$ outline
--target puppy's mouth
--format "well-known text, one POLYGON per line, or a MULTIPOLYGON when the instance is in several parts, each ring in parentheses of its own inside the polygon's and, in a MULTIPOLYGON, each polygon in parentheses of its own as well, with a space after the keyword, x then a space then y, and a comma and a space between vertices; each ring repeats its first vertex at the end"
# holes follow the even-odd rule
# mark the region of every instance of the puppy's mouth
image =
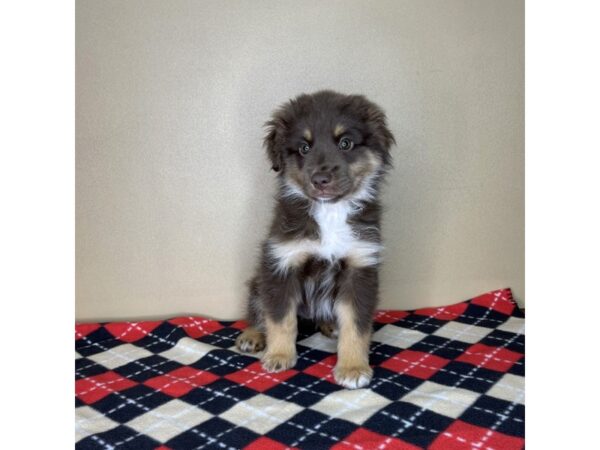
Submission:
POLYGON ((329 189, 331 188, 322 189, 310 188, 308 193, 311 198, 315 200, 326 201, 334 201, 339 199, 344 196, 345 193, 337 189, 329 189))
POLYGON ((316 192, 318 193, 314 194, 314 198, 320 200, 331 200, 339 196, 335 194, 323 191, 318 191, 316 192))
POLYGON ((314 200, 332 202, 336 202, 340 200, 353 198, 356 194, 368 185, 368 178, 362 177, 353 180, 351 183, 335 183, 332 185, 321 189, 311 185, 304 189, 308 196, 314 200))

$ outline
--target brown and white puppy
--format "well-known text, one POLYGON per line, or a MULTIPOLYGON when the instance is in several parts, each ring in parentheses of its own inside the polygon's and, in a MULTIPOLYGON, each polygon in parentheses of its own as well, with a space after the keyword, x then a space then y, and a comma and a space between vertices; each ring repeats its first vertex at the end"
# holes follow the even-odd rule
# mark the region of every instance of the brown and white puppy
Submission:
POLYGON ((264 143, 273 168, 278 174, 279 187, 273 221, 267 239, 262 246, 260 262, 256 274, 249 284, 248 315, 249 326, 237 339, 237 347, 244 352, 257 352, 266 348, 262 361, 265 370, 275 372, 294 367, 296 359, 297 316, 315 320, 326 335, 338 332, 338 361, 333 373, 337 383, 348 388, 362 388, 370 382, 372 371, 369 365, 369 347, 373 316, 378 300, 378 269, 381 251, 379 190, 382 179, 391 162, 389 150, 394 141, 382 110, 363 96, 341 94, 330 91, 321 91, 311 95, 301 95, 280 107, 267 124, 268 130, 264 143))

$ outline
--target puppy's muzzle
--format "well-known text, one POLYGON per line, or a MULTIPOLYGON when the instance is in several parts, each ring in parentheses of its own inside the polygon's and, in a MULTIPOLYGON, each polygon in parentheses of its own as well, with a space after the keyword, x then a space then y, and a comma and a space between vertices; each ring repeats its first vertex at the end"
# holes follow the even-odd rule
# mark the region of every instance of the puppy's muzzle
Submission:
POLYGON ((312 175, 311 180, 312 185, 317 189, 323 191, 331 185, 333 178, 331 172, 327 171, 319 171, 312 175))

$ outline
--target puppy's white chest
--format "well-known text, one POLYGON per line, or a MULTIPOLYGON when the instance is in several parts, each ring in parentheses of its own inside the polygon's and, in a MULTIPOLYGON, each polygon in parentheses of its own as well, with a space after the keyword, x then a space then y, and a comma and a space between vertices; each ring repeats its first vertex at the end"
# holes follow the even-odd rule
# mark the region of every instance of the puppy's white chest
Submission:
POLYGON ((364 267, 378 264, 381 247, 379 243, 362 240, 357 237, 348 223, 349 216, 353 213, 352 206, 346 202, 339 202, 331 204, 321 202, 313 204, 310 213, 319 227, 319 239, 304 238, 287 241, 272 239, 268 243, 275 270, 279 273, 286 273, 290 268, 299 267, 310 257, 315 256, 325 260, 333 261, 345 258, 353 267, 364 267))
POLYGON ((350 208, 348 204, 344 202, 339 202, 331 204, 319 202, 315 204, 312 211, 312 214, 319 227, 320 240, 315 249, 321 258, 328 259, 336 259, 346 257, 358 242, 350 226, 347 221, 350 214, 350 208))

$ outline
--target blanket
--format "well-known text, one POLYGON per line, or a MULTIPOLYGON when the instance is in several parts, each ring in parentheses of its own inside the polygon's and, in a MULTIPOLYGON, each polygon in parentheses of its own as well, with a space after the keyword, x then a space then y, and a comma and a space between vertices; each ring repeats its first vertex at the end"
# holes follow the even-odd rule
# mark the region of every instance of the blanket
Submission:
POLYGON ((75 396, 77 449, 315 449, 366 450, 370 449, 507 450, 524 448, 524 314, 513 301, 510 289, 502 289, 450 306, 404 311, 379 311, 375 317, 370 356, 374 376, 368 388, 349 390, 336 385, 331 374, 336 361, 336 341, 319 333, 311 323, 301 321, 297 343, 298 361, 293 369, 273 374, 263 372, 257 355, 242 354, 234 346, 235 338, 246 325, 244 321, 217 321, 199 317, 179 317, 163 321, 76 324, 75 396))

